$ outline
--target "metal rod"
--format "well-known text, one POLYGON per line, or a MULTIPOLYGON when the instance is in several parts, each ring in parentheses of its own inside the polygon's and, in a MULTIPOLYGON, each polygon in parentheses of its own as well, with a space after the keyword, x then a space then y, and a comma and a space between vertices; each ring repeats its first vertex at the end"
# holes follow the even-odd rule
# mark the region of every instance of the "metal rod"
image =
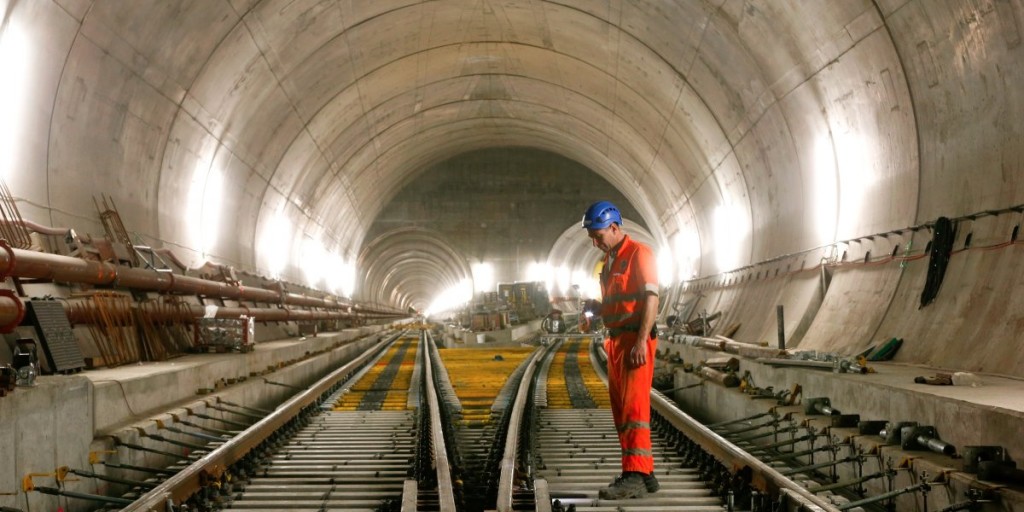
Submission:
POLYGON ((154 474, 170 476, 175 474, 178 471, 159 468, 154 468, 132 465, 107 462, 102 462, 103 465, 109 468, 136 471, 154 474))
POLYGON ((761 413, 757 414, 747 417, 706 425, 707 428, 712 429, 717 429, 726 426, 738 423, 749 421, 760 418, 765 416, 774 415, 770 410, 769 412, 761 413))
POLYGON ((264 415, 270 414, 274 411, 239 404, 219 398, 218 397, 218 402, 222 403, 226 405, 234 407, 252 411, 264 415))
POLYGON ((800 452, 786 453, 775 455, 768 457, 762 458, 763 461, 768 462, 793 458, 812 454, 832 449, 837 445, 823 445, 823 446, 806 450, 800 452))
POLYGON ((772 421, 765 423, 750 426, 740 429, 729 431, 724 432, 722 435, 725 437, 734 437, 737 435, 767 427, 778 426, 779 420, 777 419, 773 419, 772 421))
POLYGON ((778 329, 777 333, 778 337, 778 346, 779 350, 785 350, 786 348, 785 334, 784 311, 784 305, 777 305, 776 309, 777 315, 777 319, 778 329))
POLYGON ((763 445, 759 445, 748 450, 746 450, 750 453, 765 451, 784 446, 796 444, 808 440, 814 439, 819 436, 816 434, 808 434, 788 440, 763 445))
POLYGON ((36 486, 33 490, 45 494, 54 495, 99 502, 110 503, 120 505, 129 505, 133 500, 122 498, 82 493, 47 487, 42 487, 36 486))
POLYGON ((150 489, 156 487, 157 483, 153 482, 146 482, 134 480, 124 479, 107 475, 84 470, 71 469, 67 472, 80 476, 102 480, 110 482, 123 484, 133 486, 141 487, 145 489, 150 489))
POLYGON ((686 385, 665 390, 660 391, 665 394, 674 392, 703 386, 705 381, 702 381, 697 383, 693 384, 686 385))
POLYGON ((856 485, 872 480, 886 476, 887 472, 877 472, 853 480, 845 481, 810 489, 810 492, 817 494, 821 492, 830 491, 856 485))
POLYGON ((210 405, 210 408, 224 412, 241 416, 255 420, 259 420, 266 416, 264 415, 257 415, 249 413, 223 407, 220 407, 216 405, 210 405))
POLYGON ((926 482, 922 482, 917 484, 878 495, 857 501, 851 502, 838 506, 840 511, 846 510, 874 503, 919 490, 925 488, 929 488, 930 484, 926 482))
POLYGON ((837 465, 839 464, 856 461, 860 457, 852 456, 846 458, 809 465, 785 470, 780 472, 785 476, 790 476, 815 470, 837 465))

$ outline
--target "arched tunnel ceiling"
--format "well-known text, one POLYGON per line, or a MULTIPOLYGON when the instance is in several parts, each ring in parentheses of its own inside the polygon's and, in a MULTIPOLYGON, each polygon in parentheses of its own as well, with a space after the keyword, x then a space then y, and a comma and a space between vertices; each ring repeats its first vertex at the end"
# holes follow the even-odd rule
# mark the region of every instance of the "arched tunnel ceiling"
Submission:
MULTIPOLYGON (((922 0, 816 2, 773 0, 608 1, 580 0, 435 1, 249 0, 94 2, 90 0, 8 0, 3 22, 4 65, 26 82, 8 84, 4 131, 24 138, 10 148, 3 172, 29 217, 97 229, 91 198, 105 192, 115 197, 132 230, 153 241, 189 252, 193 263, 209 258, 302 281, 311 255, 355 263, 384 207, 427 170, 466 152, 516 146, 553 153, 587 167, 622 193, 684 276, 706 275, 831 241, 910 225, 921 220, 1024 202, 1021 180, 1004 179, 1021 165, 1021 101, 1021 13, 1018 4, 922 0), (947 144, 954 137, 977 144, 947 144)), ((421 289, 370 291, 384 301, 422 301, 421 289)), ((364 288, 384 279, 356 269, 364 288)), ((434 283, 451 279, 436 268, 434 283)))

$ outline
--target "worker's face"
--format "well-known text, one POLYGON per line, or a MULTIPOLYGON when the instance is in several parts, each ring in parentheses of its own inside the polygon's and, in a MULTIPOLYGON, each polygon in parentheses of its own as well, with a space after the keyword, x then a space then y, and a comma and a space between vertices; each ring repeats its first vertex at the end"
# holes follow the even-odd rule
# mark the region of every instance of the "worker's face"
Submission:
POLYGON ((619 227, 615 223, 605 228, 597 229, 588 229, 588 235, 595 247, 606 253, 610 251, 619 241, 619 227))

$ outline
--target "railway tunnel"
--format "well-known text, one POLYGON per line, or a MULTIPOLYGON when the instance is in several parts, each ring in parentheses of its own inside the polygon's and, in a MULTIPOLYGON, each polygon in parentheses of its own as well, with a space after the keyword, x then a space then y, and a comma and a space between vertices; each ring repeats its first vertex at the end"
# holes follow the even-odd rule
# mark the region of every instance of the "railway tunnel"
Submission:
MULTIPOLYGON (((583 345, 580 368, 553 380, 586 396, 581 380, 603 356, 589 338, 546 338, 527 314, 501 335, 479 334, 470 320, 505 283, 539 283, 547 298, 537 304, 576 317, 581 300, 599 295, 594 270, 601 257, 579 225, 585 207, 601 198, 620 205, 627 233, 655 249, 660 280, 659 377, 667 400, 695 423, 685 428, 667 408, 661 415, 667 444, 681 451, 680 431, 709 446, 759 422, 714 434, 710 426, 763 414, 775 445, 792 433, 794 454, 836 437, 876 458, 879 475, 864 496, 909 489, 899 497, 864 506, 916 511, 964 504, 979 510, 1021 510, 1019 463, 1024 432, 1020 223, 1024 213, 1022 4, 1017 0, 862 0, 496 1, 224 0, 192 1, 0 0, 0 164, 4 283, 0 296, 0 362, 11 364, 0 401, 0 508, 90 510, 106 505, 66 494, 124 495, 127 484, 67 473, 63 468, 145 477, 126 460, 166 477, 158 461, 200 449, 163 430, 197 424, 192 440, 243 430, 309 391, 337 393, 358 370, 315 384, 356 359, 390 362, 379 344, 391 339, 424 366, 434 353, 438 387, 448 378, 454 389, 438 401, 449 444, 465 440, 458 382, 473 382, 445 351, 508 347, 508 379, 566 364, 556 351, 583 345), (910 429, 897 444, 834 421, 821 410, 891 423, 887 431, 910 429), (721 385, 716 360, 737 357, 742 391, 721 385), (35 386, 15 384, 30 349, 37 355, 35 386), (956 446, 954 455, 928 450, 930 440, 956 446), (519 360, 523 344, 551 353, 519 360), (436 322, 411 345, 421 317, 436 322)), ((749 463, 767 484, 711 484, 729 508, 729 492, 745 495, 739 509, 757 508, 746 487, 778 499, 777 471, 749 463)), ((426 391, 399 379, 409 390, 410 413, 392 413, 428 436, 426 391)), ((537 467, 553 496, 582 509, 597 489, 575 489, 537 467)), ((515 386, 510 383, 488 411, 497 436, 509 427, 515 386)), ((519 477, 520 504, 549 489, 519 477)), ((728 449, 708 449, 721 462, 748 461, 728 449)), ((789 506, 822 506, 791 489, 789 506)), ((407 375, 396 367, 384 373, 423 382, 426 368, 407 375)), ((451 447, 455 466, 473 456, 451 447)))

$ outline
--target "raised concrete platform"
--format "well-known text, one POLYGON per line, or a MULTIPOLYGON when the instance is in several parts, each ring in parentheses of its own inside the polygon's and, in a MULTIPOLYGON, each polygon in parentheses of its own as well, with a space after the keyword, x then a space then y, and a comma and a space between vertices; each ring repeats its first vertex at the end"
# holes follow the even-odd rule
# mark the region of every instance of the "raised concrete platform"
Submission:
MULTIPOLYGON (((862 374, 842 374, 810 368, 774 367, 728 353, 741 360, 740 374, 749 370, 755 385, 762 388, 771 386, 777 391, 801 384, 804 398, 828 397, 833 407, 845 414, 860 414, 862 420, 916 421, 921 425, 934 425, 941 439, 956 446, 959 451, 969 445, 1001 445, 1018 464, 1024 463, 1024 381, 998 376, 978 374, 982 383, 980 387, 935 386, 913 383, 914 376, 933 375, 939 369, 893 363, 869 363, 877 373, 862 374)), ((857 436, 855 429, 837 429, 835 433, 854 438, 855 444, 897 462, 910 460, 913 471, 901 471, 896 482, 897 488, 916 482, 916 472, 927 471, 931 476, 950 471, 952 485, 931 493, 928 506, 934 509, 963 500, 963 491, 972 484, 999 488, 1005 502, 999 510, 1024 510, 1024 495, 1020 489, 978 482, 973 475, 962 472, 963 460, 925 451, 905 451, 883 444, 879 436, 857 436)), ((754 400, 734 388, 726 388, 706 381, 703 386, 675 392, 673 397, 686 412, 707 424, 750 416, 765 411, 776 403, 771 400, 754 400)), ((658 350, 680 355, 685 362, 695 364, 713 357, 721 357, 725 353, 676 342, 662 340, 658 350)), ((921 510, 920 494, 899 497, 897 510, 921 510)), ((818 427, 824 426, 827 419, 822 416, 804 416, 802 407, 779 408, 779 412, 793 412, 798 419, 809 419, 818 427)), ((698 382, 700 377, 676 369, 676 387, 698 382)))
MULTIPOLYGON (((102 467, 89 465, 89 452, 111 450, 117 453, 98 453, 101 460, 113 458, 122 463, 160 467, 172 458, 115 448, 113 436, 124 442, 140 443, 140 431, 155 431, 157 418, 169 422, 203 412, 219 398, 248 406, 271 409, 296 391, 288 387, 268 384, 267 380, 300 387, 308 385, 376 343, 387 326, 380 325, 349 329, 335 333, 320 333, 317 337, 291 339, 260 343, 251 353, 193 354, 163 362, 145 363, 64 376, 41 376, 34 388, 19 388, 10 395, 0 399, 0 505, 28 510, 56 510, 59 505, 70 511, 94 509, 97 504, 71 499, 66 506, 54 497, 33 492, 21 493, 21 480, 27 473, 52 473, 59 466, 102 471, 102 467), (199 395, 200 388, 210 388, 212 393, 199 395)), ((68 490, 90 493, 103 493, 108 490, 105 484, 84 479, 65 483, 68 490)), ((53 477, 37 477, 36 485, 55 487, 53 477)), ((209 410, 210 415, 220 417, 224 412, 209 410)))

